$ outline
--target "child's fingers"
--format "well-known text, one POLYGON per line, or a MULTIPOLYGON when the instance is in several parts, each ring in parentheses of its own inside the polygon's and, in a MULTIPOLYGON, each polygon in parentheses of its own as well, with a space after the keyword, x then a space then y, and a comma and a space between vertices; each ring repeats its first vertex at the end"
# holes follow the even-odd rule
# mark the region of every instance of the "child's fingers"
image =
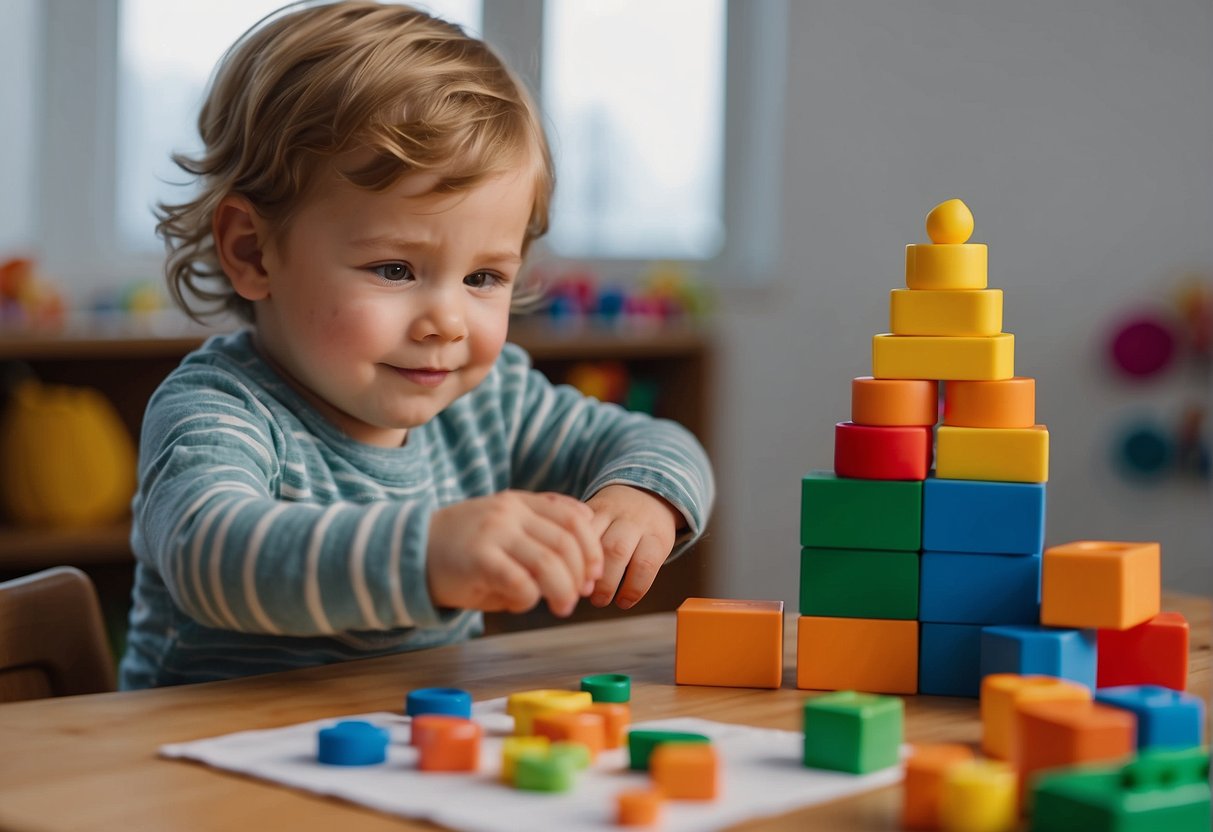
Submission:
POLYGON ((586 504, 564 495, 551 493, 533 495, 537 499, 533 506, 534 510, 574 536, 578 547, 578 565, 574 572, 578 577, 577 584, 579 588, 590 581, 597 580, 602 573, 603 552, 600 533, 594 528, 595 512, 586 504))
POLYGON ((523 520, 523 531, 559 555, 568 569, 573 585, 578 588, 582 587, 587 578, 585 559, 582 554, 582 544, 577 534, 542 515, 535 513, 523 520))
POLYGON ((575 586, 572 576, 563 558, 556 552, 535 538, 524 534, 506 548, 507 553, 525 569, 538 585, 538 590, 547 601, 553 613, 562 617, 571 614, 579 597, 579 587, 575 586))
POLYGON ((605 606, 610 603, 638 544, 641 536, 640 526, 617 518, 602 535, 602 547, 604 558, 602 575, 595 585, 590 602, 597 606, 605 606))
POLYGON ((655 535, 643 535, 637 545, 618 593, 617 604, 621 609, 628 609, 640 601, 649 590, 660 568, 669 554, 669 550, 655 535))
POLYGON ((486 609, 494 611, 503 609, 512 613, 526 612, 536 606, 541 598, 540 588, 527 569, 511 558, 503 554, 487 571, 486 579, 492 587, 486 609))

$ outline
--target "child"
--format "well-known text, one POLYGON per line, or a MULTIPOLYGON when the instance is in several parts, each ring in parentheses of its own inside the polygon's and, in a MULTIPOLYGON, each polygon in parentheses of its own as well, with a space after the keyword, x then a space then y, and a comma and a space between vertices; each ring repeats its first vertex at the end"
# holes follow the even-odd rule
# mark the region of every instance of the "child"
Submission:
POLYGON ((200 196, 186 204, 161 206, 159 230, 167 241, 169 286, 177 303, 194 317, 227 310, 251 324, 240 334, 213 337, 168 377, 149 403, 143 429, 132 544, 138 563, 128 647, 120 669, 124 689, 198 682, 449 644, 479 633, 483 611, 524 611, 543 599, 557 615, 569 615, 580 597, 628 608, 644 596, 661 564, 701 535, 713 498, 713 481, 703 450, 687 432, 671 423, 629 413, 546 382, 521 350, 505 343, 509 313, 526 247, 547 229, 553 175, 549 153, 533 104, 522 87, 485 45, 453 26, 406 7, 353 2, 290 11, 252 29, 224 56, 201 114, 202 155, 176 161, 200 180, 200 196))

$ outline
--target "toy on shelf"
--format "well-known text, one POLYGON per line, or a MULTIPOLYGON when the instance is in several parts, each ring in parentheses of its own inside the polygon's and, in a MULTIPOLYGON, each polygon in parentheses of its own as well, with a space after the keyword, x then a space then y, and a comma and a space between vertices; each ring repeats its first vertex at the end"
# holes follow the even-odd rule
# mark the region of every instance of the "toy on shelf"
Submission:
POLYGON ((66 303, 61 293, 47 278, 39 273, 33 259, 17 257, 0 263, 0 328, 14 327, 31 328, 54 328, 63 325, 66 314, 66 303))
POLYGON ((627 328, 650 329, 690 321, 700 321, 710 313, 712 303, 708 290, 689 268, 677 263, 655 263, 630 282, 602 282, 594 271, 586 267, 573 267, 546 279, 546 316, 555 324, 563 326, 592 325, 627 328))

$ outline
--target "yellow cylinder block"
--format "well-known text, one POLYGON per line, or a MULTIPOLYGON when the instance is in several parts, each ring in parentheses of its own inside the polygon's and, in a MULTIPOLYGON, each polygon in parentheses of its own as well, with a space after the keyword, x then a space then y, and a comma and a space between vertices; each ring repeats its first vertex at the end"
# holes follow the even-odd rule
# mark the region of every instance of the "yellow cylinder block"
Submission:
POLYGON ((943 380, 994 380, 1014 377, 1014 336, 1009 332, 987 337, 963 336, 904 336, 889 334, 873 335, 873 377, 878 378, 926 379, 943 380))
POLYGON ((1028 428, 979 428, 957 427, 944 425, 938 428, 936 441, 935 474, 938 479, 955 479, 1037 483, 1048 481, 1049 436, 1047 428, 1043 424, 1028 428))
POLYGON ((893 334, 911 336, 991 336, 1002 332, 1003 312, 1003 293, 1001 289, 955 290, 934 290, 892 289, 890 299, 890 325, 893 334))
POLYGON ((985 244, 968 243, 964 244, 912 244, 906 246, 906 284, 909 289, 929 290, 986 289, 988 284, 988 249, 985 244))

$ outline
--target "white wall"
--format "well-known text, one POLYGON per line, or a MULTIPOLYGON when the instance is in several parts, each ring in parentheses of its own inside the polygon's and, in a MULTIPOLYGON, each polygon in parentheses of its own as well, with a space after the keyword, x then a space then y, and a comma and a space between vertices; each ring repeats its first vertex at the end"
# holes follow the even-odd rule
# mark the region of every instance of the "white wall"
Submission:
POLYGON ((3 127, 0 131, 0 261, 33 244, 36 206, 33 183, 36 116, 35 90, 37 65, 35 51, 37 19, 35 0, 0 0, 0 80, 0 104, 3 127))
POLYGON ((1175 271, 1195 265, 1213 272, 1213 6, 1200 0, 918 0, 827 0, 791 4, 782 273, 778 287, 759 294, 728 293, 723 299, 717 432, 721 502, 717 516, 718 592, 735 597, 797 598, 799 481, 805 471, 832 465, 833 424, 849 417, 849 378, 870 373, 870 334, 887 329, 888 289, 904 284, 903 244, 925 241, 924 213, 943 198, 963 197, 977 217, 974 239, 990 245, 990 282, 1006 291, 1005 329, 1017 335, 1017 372, 1038 378, 1038 417, 1051 428, 1048 543, 1084 538, 1162 541, 1166 584, 1213 594, 1213 504, 1207 489, 1185 483, 1137 488, 1111 474, 1107 434, 1133 405, 1160 409, 1185 396, 1208 395, 1209 383, 1177 379, 1131 391, 1105 376, 1099 350, 1099 334, 1117 311, 1168 290, 1175 271))

